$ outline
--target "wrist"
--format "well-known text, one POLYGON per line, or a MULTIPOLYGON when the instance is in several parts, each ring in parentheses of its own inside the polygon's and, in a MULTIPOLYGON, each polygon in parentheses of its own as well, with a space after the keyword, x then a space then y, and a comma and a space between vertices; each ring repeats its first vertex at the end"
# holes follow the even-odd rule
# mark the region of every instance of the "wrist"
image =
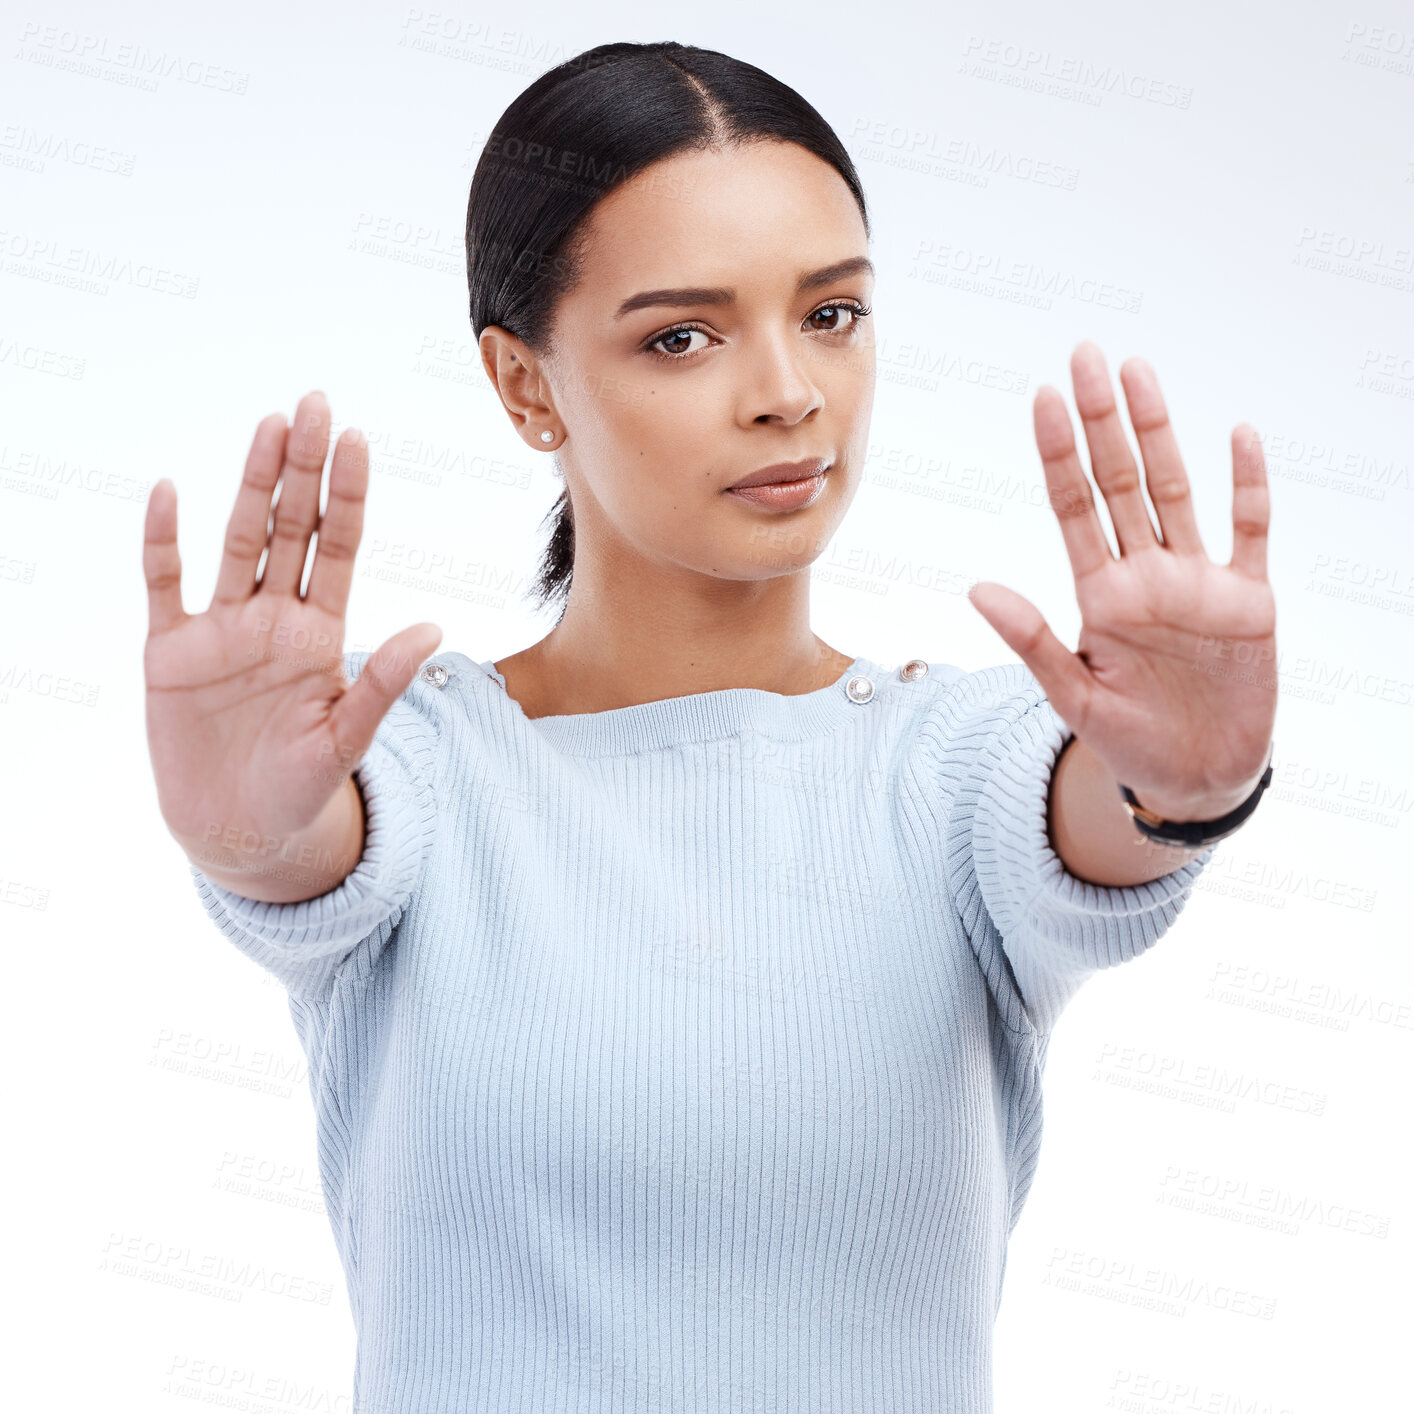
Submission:
POLYGON ((1154 795, 1144 790, 1136 790, 1132 792, 1139 806, 1158 818, 1177 823, 1198 822, 1220 819, 1239 806, 1255 790, 1260 779, 1260 773, 1239 789, 1222 794, 1176 800, 1154 795))
POLYGON ((1135 826, 1145 835, 1162 842, 1201 847, 1227 837, 1249 818, 1272 778, 1273 742, 1269 747, 1263 770, 1255 779, 1229 792, 1189 798, 1176 802, 1138 793, 1121 783, 1120 790, 1135 826))

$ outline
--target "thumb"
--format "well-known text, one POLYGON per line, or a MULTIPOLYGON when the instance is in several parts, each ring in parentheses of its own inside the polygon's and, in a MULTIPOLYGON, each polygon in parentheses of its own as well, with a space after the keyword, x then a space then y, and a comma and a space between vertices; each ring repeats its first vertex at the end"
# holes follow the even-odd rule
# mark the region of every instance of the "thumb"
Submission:
POLYGON ((334 712, 333 731, 339 746, 341 760, 360 760, 371 744, 379 725, 395 701, 404 693, 422 665, 435 650, 443 635, 436 624, 421 623, 399 631, 371 654, 355 682, 343 693, 334 712))
POLYGON ((1091 674, 1083 661, 1060 642, 1038 609, 1020 594, 994 582, 978 581, 968 591, 969 600, 1034 676, 1057 714, 1070 726, 1084 719, 1084 704, 1089 695, 1091 674))

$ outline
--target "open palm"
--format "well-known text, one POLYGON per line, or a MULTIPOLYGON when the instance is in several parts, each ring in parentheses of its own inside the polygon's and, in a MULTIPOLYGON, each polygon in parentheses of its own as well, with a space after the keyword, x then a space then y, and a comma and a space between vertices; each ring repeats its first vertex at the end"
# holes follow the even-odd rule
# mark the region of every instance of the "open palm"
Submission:
POLYGON ((1076 406, 1082 418, 1095 478, 1105 498, 1120 546, 1115 556, 1100 522, 1062 396, 1049 385, 1038 390, 1034 410, 1035 432, 1050 496, 1069 555, 1082 622, 1077 651, 1066 650, 1034 605, 1014 591, 987 580, 973 586, 969 598, 1034 675, 1058 715, 1143 805, 1169 818, 1215 818, 1243 801, 1265 768, 1277 703, 1275 602, 1265 566, 1270 501, 1260 441, 1249 423, 1233 431, 1233 552, 1227 566, 1209 561, 1198 532, 1189 483, 1156 378, 1146 361, 1131 357, 1119 370, 1162 538, 1156 535, 1101 351, 1088 340, 1077 347, 1071 361, 1076 406))
POLYGON ((355 684, 347 684, 342 669, 345 618, 368 485, 367 443, 351 429, 340 438, 332 458, 327 511, 319 516, 320 491, 329 438, 329 410, 321 392, 302 399, 292 427, 274 413, 256 429, 228 527, 215 591, 206 612, 191 616, 182 609, 175 490, 165 478, 154 487, 147 508, 143 562, 149 600, 149 632, 144 651, 147 733, 161 811, 168 828, 189 852, 233 870, 245 869, 314 822, 370 746, 379 723, 441 637, 436 625, 416 624, 388 640, 369 660, 355 684), (300 586, 312 537, 317 530, 317 548, 304 594, 300 586), (260 557, 269 550, 263 572, 257 580, 260 557))

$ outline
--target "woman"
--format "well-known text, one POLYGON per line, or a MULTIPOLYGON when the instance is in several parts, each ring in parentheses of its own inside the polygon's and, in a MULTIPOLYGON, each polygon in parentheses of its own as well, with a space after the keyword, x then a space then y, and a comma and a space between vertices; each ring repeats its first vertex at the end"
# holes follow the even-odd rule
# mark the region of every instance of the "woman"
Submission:
POLYGON ((1060 1009, 1088 975, 1148 949, 1174 920, 1231 819, 1172 844, 1154 820, 1207 823, 1254 804, 1267 772, 1276 684, 1235 664, 1275 662, 1263 459, 1250 427, 1236 431, 1233 563, 1208 561, 1153 373, 1135 359, 1122 372, 1164 538, 1152 528, 1098 350, 1082 344, 1073 361, 1076 397, 1122 553, 1110 553, 1057 391, 1037 395, 1035 431, 1085 615, 1079 653, 1064 650, 1031 604, 997 585, 978 585, 973 601, 1025 664, 971 671, 915 658, 897 671, 823 643, 809 627, 809 566, 841 523, 865 463, 874 374, 866 204, 849 157, 813 107, 762 71, 712 51, 666 43, 602 45, 539 77, 501 116, 473 179, 467 227, 471 312, 486 370, 526 445, 556 453, 565 483, 539 586, 563 611, 545 638, 496 664, 437 647, 435 625, 410 626, 373 653, 340 651, 368 478, 366 442, 347 432, 333 450, 327 511, 318 513, 329 413, 321 393, 258 425, 208 611, 183 613, 172 485, 155 488, 146 520, 148 735, 164 819, 186 851, 206 909, 236 945, 283 982, 311 1069, 322 1181, 359 1331, 355 1405, 381 1411, 586 1409, 980 1411, 991 1405, 991 1338, 1007 1244, 1037 1163, 1045 1047, 1060 1009))

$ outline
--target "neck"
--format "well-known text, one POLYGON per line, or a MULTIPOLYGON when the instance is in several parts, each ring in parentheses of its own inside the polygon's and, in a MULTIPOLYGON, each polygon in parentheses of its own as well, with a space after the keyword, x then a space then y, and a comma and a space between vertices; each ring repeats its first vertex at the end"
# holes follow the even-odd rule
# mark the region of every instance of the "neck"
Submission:
POLYGON ((574 582, 563 619, 539 642, 496 663, 509 695, 520 703, 527 716, 593 712, 728 688, 753 687, 793 696, 831 685, 854 659, 825 643, 808 626, 808 598, 770 592, 770 583, 721 585, 730 592, 712 595, 714 602, 685 613, 680 605, 642 609, 638 600, 624 614, 574 582))

